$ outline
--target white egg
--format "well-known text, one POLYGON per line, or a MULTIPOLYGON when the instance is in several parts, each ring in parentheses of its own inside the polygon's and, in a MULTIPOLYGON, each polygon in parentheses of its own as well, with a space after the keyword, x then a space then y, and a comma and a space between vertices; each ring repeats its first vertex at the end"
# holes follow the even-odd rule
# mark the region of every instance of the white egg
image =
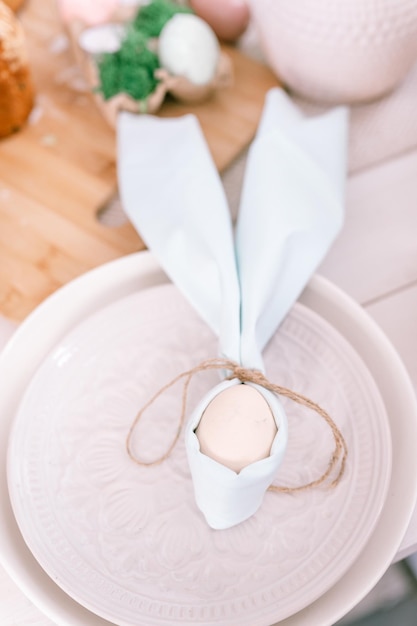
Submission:
POLYGON ((203 85, 210 82, 215 75, 218 64, 220 52, 219 43, 215 34, 208 24, 200 18, 192 14, 177 14, 167 22, 160 34, 158 44, 158 53, 161 66, 173 75, 186 77, 189 81, 197 85, 203 85))
POLYGON ((119 50, 125 33, 125 29, 121 24, 110 23, 96 26, 85 29, 79 36, 78 41, 81 48, 86 52, 92 55, 106 53, 113 53, 119 50))

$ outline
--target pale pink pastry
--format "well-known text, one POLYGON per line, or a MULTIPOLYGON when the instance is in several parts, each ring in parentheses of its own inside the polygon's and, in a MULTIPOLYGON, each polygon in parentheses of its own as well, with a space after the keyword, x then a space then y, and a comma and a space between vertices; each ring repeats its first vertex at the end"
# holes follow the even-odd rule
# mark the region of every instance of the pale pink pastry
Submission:
POLYGON ((118 0, 96 0, 92 1, 80 0, 58 0, 58 7, 64 22, 79 21, 87 25, 95 25, 103 23, 110 20, 117 9, 119 4, 118 0))

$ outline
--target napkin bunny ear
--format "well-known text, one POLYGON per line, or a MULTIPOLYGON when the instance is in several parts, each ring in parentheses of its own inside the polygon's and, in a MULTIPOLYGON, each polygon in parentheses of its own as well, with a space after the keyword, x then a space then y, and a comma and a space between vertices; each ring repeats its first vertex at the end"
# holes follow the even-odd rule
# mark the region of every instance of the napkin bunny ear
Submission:
POLYGON ((262 350, 295 301, 326 253, 343 222, 343 198, 346 167, 347 109, 341 107, 321 116, 308 119, 301 115, 284 91, 277 88, 269 91, 256 137, 249 151, 236 230, 236 252, 241 292, 241 365, 250 368, 263 369, 262 350))
POLYGON ((269 91, 256 138, 249 151, 236 232, 236 250, 234 246, 231 219, 222 185, 197 119, 192 115, 171 119, 163 119, 148 115, 138 116, 123 111, 118 117, 118 170, 122 202, 129 217, 166 272, 212 329, 219 337, 221 354, 247 367, 263 370, 262 349, 283 319, 328 250, 343 222, 343 197, 346 161, 347 109, 340 107, 324 115, 308 119, 302 116, 283 90, 276 88, 269 91))
POLYGON ((118 171, 121 199, 126 212, 148 246, 155 254, 162 267, 220 339, 221 351, 231 359, 240 361, 240 293, 235 258, 231 218, 224 190, 197 119, 192 114, 179 118, 163 119, 147 115, 137 116, 123 111, 118 118, 118 171))

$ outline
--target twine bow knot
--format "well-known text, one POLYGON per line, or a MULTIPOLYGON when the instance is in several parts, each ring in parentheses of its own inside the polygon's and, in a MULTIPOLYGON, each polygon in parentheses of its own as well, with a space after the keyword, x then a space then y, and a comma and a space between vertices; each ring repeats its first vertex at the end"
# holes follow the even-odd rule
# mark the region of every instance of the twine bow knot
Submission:
POLYGON ((318 478, 300 486, 293 487, 270 485, 269 490, 284 493, 291 493, 308 489, 318 486, 326 482, 328 487, 335 487, 340 481, 344 473, 348 451, 345 440, 341 432, 329 414, 317 404, 308 398, 298 393, 269 381, 261 371, 243 367, 234 361, 224 358, 218 358, 204 361, 195 367, 180 374, 168 383, 159 389, 139 411, 131 424, 126 440, 127 453, 136 464, 143 466, 153 466, 161 463, 169 457, 181 433, 185 417, 188 389, 190 383, 194 375, 202 371, 223 369, 231 373, 227 376, 227 380, 236 379, 244 383, 250 382, 261 386, 278 395, 288 398, 320 415, 331 429, 334 441, 334 448, 326 470, 318 478), (167 451, 159 458, 150 462, 140 460, 133 452, 131 442, 132 436, 136 426, 143 414, 163 392, 183 378, 185 379, 183 387, 182 400, 182 407, 177 432, 167 451), (337 465, 338 469, 334 478, 330 477, 337 465))

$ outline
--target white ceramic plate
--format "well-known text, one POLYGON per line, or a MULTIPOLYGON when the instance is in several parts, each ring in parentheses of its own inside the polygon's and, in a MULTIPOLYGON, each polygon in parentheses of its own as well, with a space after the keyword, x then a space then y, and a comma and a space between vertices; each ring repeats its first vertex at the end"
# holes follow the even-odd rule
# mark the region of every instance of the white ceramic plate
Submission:
MULTIPOLYGON (((371 375, 351 346, 330 324, 301 304, 296 304, 268 345, 264 355, 268 377, 315 400, 332 414, 346 438, 349 454, 343 481, 336 489, 315 489, 289 495, 268 493, 259 512, 246 522, 226 531, 211 531, 196 507, 182 439, 165 463, 142 469, 132 463, 125 450, 126 435, 135 413, 165 382, 218 353, 217 339, 173 284, 166 284, 132 294, 91 315, 60 341, 32 378, 15 419, 9 446, 9 490, 17 522, 30 549, 47 572, 71 597, 101 616, 123 626, 190 624, 201 622, 208 626, 268 626, 297 612, 328 590, 354 562, 371 534, 385 500, 391 469, 391 440, 385 408, 371 375)), ((289 448, 278 478, 279 484, 302 485, 319 476, 326 468, 333 451, 333 438, 324 421, 283 398, 290 423, 289 448)), ((153 410, 143 417, 136 437, 145 459, 160 458, 177 430, 181 393, 180 386, 165 393, 153 410)), ((189 409, 217 382, 217 372, 200 375, 190 390, 189 409)))
MULTIPOLYGON (((319 624, 332 624, 360 600, 380 578, 394 557, 407 527, 416 500, 417 464, 415 449, 417 437, 415 396, 413 390, 400 360, 383 334, 360 308, 336 288, 319 277, 315 277, 300 298, 307 306, 316 311, 342 332, 354 346, 370 369, 381 390, 392 428, 393 462, 389 493, 378 523, 369 541, 352 567, 333 587, 305 609, 282 622, 285 626, 319 624)), ((8 427, 17 410, 20 399, 39 364, 63 336, 89 314, 118 299, 139 289, 166 281, 165 277, 149 253, 140 253, 106 265, 78 279, 49 298, 20 328, 6 348, 0 359, 0 376, 4 384, 0 402, 1 443, 4 457, 8 427)), ((23 542, 13 518, 8 499, 5 470, 1 467, 0 552, 3 564, 9 573, 39 608, 60 624, 103 626, 106 622, 72 600, 45 574, 23 542)))

